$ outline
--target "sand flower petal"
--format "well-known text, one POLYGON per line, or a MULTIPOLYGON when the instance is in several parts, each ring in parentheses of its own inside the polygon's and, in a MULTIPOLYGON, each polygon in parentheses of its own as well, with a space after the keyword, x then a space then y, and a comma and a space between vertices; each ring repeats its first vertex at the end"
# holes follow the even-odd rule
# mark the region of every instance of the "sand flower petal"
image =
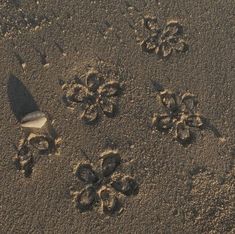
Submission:
POLYGON ((54 140, 44 135, 36 135, 31 133, 28 138, 29 147, 30 146, 31 146, 38 151, 39 154, 48 154, 52 153, 55 149, 55 147, 54 140))
POLYGON ((99 179, 94 170, 93 170, 91 165, 86 163, 81 163, 80 165, 79 163, 75 169, 75 175, 82 181, 88 184, 91 184, 97 182, 98 180, 99 179))
POLYGON ((203 126, 203 121, 200 115, 191 115, 189 116, 188 116, 186 120, 186 124, 191 127, 194 127, 201 128, 199 127, 203 126))
POLYGON ((182 95, 181 103, 181 107, 183 111, 191 113, 194 113, 196 111, 197 105, 198 104, 197 97, 194 95, 188 92, 186 92, 186 93, 182 95))
POLYGON ((88 72, 86 79, 86 85, 90 91, 95 92, 99 87, 101 82, 98 76, 98 73, 95 71, 90 71, 92 72, 88 72))
POLYGON ((175 93, 173 93, 170 91, 168 90, 164 90, 166 91, 160 92, 160 96, 162 104, 170 111, 173 112, 176 110, 177 110, 178 107, 175 93))
POLYGON ((86 98, 88 90, 87 89, 85 86, 78 84, 79 85, 75 85, 77 86, 73 88, 72 91, 73 93, 72 98, 74 102, 83 102, 86 98))
POLYGON ((97 195, 95 189, 91 186, 89 186, 80 192, 81 193, 76 194, 75 201, 76 205, 82 213, 83 212, 91 209, 97 198, 97 195))
POLYGON ((116 107, 114 103, 113 103, 111 99, 105 98, 103 97, 99 102, 101 108, 104 114, 108 117, 112 117, 114 116, 116 111, 116 107))
POLYGON ((120 90, 120 86, 119 82, 114 81, 110 81, 106 83, 100 87, 98 91, 99 91, 100 94, 104 96, 109 97, 113 96, 118 95, 118 93, 120 90))
POLYGON ((166 114, 161 114, 163 115, 155 115, 153 118, 152 122, 153 126, 157 126, 155 127, 160 131, 164 131, 168 130, 173 127, 173 120, 171 116, 166 114))
POLYGON ((110 189, 104 188, 103 188, 99 191, 99 195, 102 202, 102 205, 103 213, 108 215, 112 215, 120 211, 120 204, 118 198, 112 193, 110 189))
POLYGON ((183 122, 178 122, 176 126, 176 137, 179 142, 184 145, 185 144, 189 144, 191 142, 192 138, 192 137, 189 127, 183 122))
POLYGON ((174 46, 173 44, 173 48, 178 52, 186 52, 188 50, 188 46, 186 42, 184 40, 180 40, 176 43, 175 44, 174 46))
POLYGON ((143 23, 145 28, 149 29, 147 30, 155 31, 160 29, 158 22, 156 17, 145 17, 143 23))
POLYGON ((85 109, 81 115, 81 119, 86 123, 91 123, 95 121, 97 119, 98 115, 98 110, 96 105, 87 105, 85 108, 85 109))
POLYGON ((159 52, 157 53, 161 56, 159 57, 166 58, 171 55, 171 54, 173 50, 171 44, 166 41, 165 41, 161 43, 159 47, 159 52))
POLYGON ((13 161, 14 161, 14 163, 17 169, 18 170, 22 172, 23 172, 24 176, 26 177, 30 177, 33 171, 34 161, 33 156, 28 154, 26 158, 25 155, 23 156, 16 156, 13 161))
POLYGON ((135 178, 133 178, 129 176, 123 176, 125 177, 119 176, 115 176, 117 177, 114 177, 112 182, 111 185, 115 190, 122 193, 127 196, 133 195, 137 193, 138 191, 138 185, 134 179, 135 178))
POLYGON ((166 38, 165 41, 166 41, 173 47, 178 43, 180 39, 178 37, 172 36, 170 36, 166 38))
POLYGON ((102 161, 102 170, 103 176, 107 177, 108 176, 112 175, 113 173, 119 165, 121 161, 120 155, 119 155, 117 151, 111 150, 107 151, 105 151, 101 156, 103 160, 102 161))
POLYGON ((163 31, 163 34, 165 38, 172 36, 176 36, 181 34, 183 33, 183 29, 182 25, 181 25, 176 21, 171 21, 167 23, 163 31))
POLYGON ((153 53, 156 49, 158 46, 158 39, 156 35, 153 35, 144 40, 141 44, 142 50, 148 53, 153 53))
POLYGON ((24 143, 20 145, 18 152, 18 156, 21 157, 25 158, 26 157, 29 155, 30 155, 30 150, 28 146, 27 141, 25 142, 24 143))
POLYGON ((87 88, 83 85, 79 83, 74 80, 70 81, 69 81, 62 86, 63 92, 64 90, 63 101, 65 105, 66 103, 66 106, 71 106, 73 102, 74 103, 82 102, 86 96, 87 90, 87 88))
POLYGON ((25 177, 29 177, 32 173, 33 171, 34 161, 33 157, 30 157, 29 159, 21 161, 20 163, 21 165, 21 169, 25 176, 25 177))

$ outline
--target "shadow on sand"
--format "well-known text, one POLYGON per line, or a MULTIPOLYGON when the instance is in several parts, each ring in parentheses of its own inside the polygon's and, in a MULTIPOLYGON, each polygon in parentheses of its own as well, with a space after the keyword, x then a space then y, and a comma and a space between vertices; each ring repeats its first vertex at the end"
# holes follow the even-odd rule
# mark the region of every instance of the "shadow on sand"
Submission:
POLYGON ((38 106, 35 101, 31 94, 27 89, 23 83, 15 76, 12 73, 9 77, 8 84, 8 95, 11 109, 15 116, 18 121, 19 121, 27 114, 31 112, 37 111, 39 110, 38 106))

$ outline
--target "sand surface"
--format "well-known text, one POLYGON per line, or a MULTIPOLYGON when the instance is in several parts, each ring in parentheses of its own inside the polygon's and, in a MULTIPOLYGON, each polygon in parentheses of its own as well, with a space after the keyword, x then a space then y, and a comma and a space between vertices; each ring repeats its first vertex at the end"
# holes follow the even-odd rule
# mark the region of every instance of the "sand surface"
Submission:
MULTIPOLYGON (((235 233, 235 124, 234 23, 235 0, 177 0, 122 1, 106 0, 89 1, 85 0, 66 0, 62 1, 50 0, 0 0, 0 7, 0 208, 0 233, 131 233, 177 233, 214 234, 235 233), (20 120, 27 114, 39 110, 46 114, 51 129, 54 149, 43 154, 33 151, 32 155, 34 162, 28 171, 24 171, 23 159, 19 157, 20 142, 26 135, 26 131, 20 127, 20 120), (198 104, 194 114, 199 118, 195 127, 183 125, 189 116, 179 111, 174 111, 171 124, 165 132, 159 124, 159 117, 171 109, 163 101, 165 95, 175 95, 182 101, 183 95, 188 94, 197 98, 198 104), (179 35, 180 40, 187 48, 177 52, 178 47, 164 48, 170 44, 164 31, 171 22, 183 30, 179 35), (154 42, 154 52, 146 50, 144 43, 155 31, 166 36, 161 43, 154 42), (86 82, 87 78, 92 72, 104 82, 92 90, 86 82), (80 100, 71 100, 69 95, 76 89, 74 85, 81 91, 80 100), (185 143, 181 138, 188 134, 188 127, 192 135, 185 143), (108 167, 104 173, 105 158, 111 156, 108 167), (92 194, 80 194, 88 185, 92 194), (186 132, 175 132, 182 126, 186 128, 186 132), (83 99, 82 95, 89 96, 88 104, 83 99), (93 203, 86 205, 93 199, 93 191, 96 196, 93 203), (109 100, 116 104, 113 110, 109 100), (82 114, 87 107, 90 113, 82 114), (17 166, 15 160, 16 156, 19 160, 17 166), (163 58, 164 53, 170 54, 163 58)), ((173 37, 173 45, 178 45, 173 37)))

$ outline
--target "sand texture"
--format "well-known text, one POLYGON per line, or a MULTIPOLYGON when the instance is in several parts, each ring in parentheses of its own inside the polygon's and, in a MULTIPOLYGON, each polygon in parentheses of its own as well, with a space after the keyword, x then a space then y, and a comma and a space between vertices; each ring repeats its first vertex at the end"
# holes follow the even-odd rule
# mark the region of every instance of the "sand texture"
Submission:
POLYGON ((82 0, 0 0, 0 200, 0 234, 57 233, 82 233, 167 234, 235 234, 235 75, 234 68, 235 0, 138 0, 98 0, 94 1, 82 0))

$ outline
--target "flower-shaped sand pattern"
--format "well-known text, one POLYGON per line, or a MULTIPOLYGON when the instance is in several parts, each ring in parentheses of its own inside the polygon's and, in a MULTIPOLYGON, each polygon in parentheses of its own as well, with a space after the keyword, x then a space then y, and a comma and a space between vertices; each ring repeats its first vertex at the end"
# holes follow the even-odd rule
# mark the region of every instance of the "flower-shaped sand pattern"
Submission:
POLYGON ((168 90, 164 90, 159 93, 160 100, 164 108, 165 113, 161 114, 154 114, 153 121, 153 125, 156 126, 159 131, 175 130, 176 138, 181 144, 186 145, 192 142, 192 135, 191 128, 201 128, 203 125, 203 119, 200 115, 197 110, 197 106, 198 102, 196 96, 188 92, 178 95, 168 90))
POLYGON ((142 41, 141 46, 143 50, 144 51, 148 53, 156 53, 156 55, 160 58, 165 58, 169 57, 172 53, 174 51, 179 52, 183 52, 187 51, 188 47, 188 46, 183 37, 183 27, 176 21, 171 21, 167 23, 163 28, 159 26, 156 18, 148 17, 146 17, 143 24, 145 29, 149 30, 148 31, 149 36, 145 39, 142 41))
POLYGON ((102 212, 107 215, 112 215, 121 213, 121 204, 119 199, 121 195, 128 196, 136 194, 138 189, 138 186, 136 182, 132 177, 118 174, 115 173, 117 168, 121 164, 121 159, 117 151, 109 150, 111 151, 106 151, 102 154, 101 167, 99 171, 95 170, 90 163, 81 163, 76 166, 75 171, 75 175, 80 181, 84 183, 85 187, 83 190, 79 191, 73 192, 74 200, 77 208, 82 212, 90 210, 101 203, 102 212))
POLYGON ((58 149, 60 145, 60 139, 55 139, 47 135, 30 133, 29 136, 20 141, 18 152, 14 160, 18 170, 23 172, 25 176, 25 177, 29 177, 32 173, 33 172, 33 168, 37 160, 39 160, 40 156, 49 156, 52 154, 56 154, 58 153, 58 149))
POLYGON ((81 119, 86 123, 91 123, 95 121, 98 117, 101 112, 108 117, 113 117, 116 112, 116 98, 120 92, 120 87, 119 83, 113 80, 106 82, 102 76, 96 71, 90 71, 82 77, 86 81, 82 82, 81 79, 76 78, 73 80, 64 84, 62 88, 65 92, 63 98, 64 102, 68 107, 75 108, 77 104, 81 105, 83 111, 81 114, 81 119))

